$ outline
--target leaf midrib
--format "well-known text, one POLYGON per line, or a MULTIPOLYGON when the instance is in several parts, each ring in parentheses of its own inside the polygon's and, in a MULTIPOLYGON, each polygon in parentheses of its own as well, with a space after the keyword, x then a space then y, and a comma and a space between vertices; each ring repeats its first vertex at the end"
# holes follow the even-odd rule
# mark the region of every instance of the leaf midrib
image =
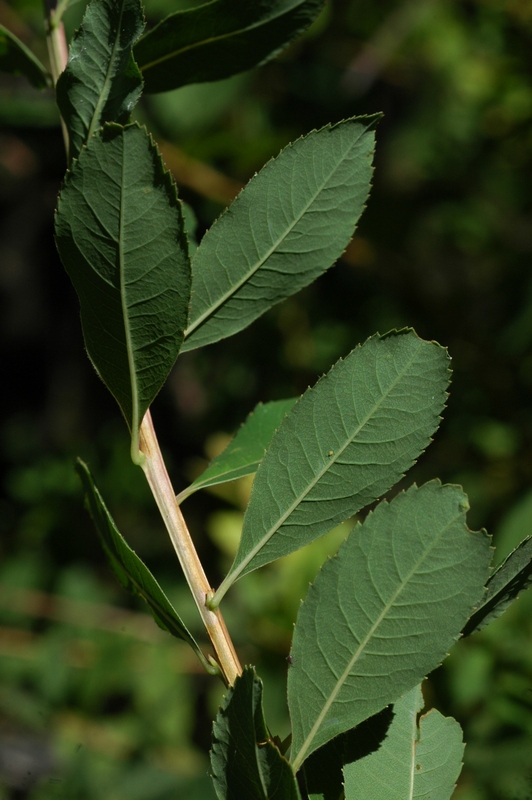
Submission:
POLYGON ((417 749, 417 713, 409 714, 411 725, 411 735, 410 739, 411 743, 411 747, 410 754, 411 752, 409 783, 410 783, 409 790, 409 794, 407 800, 413 800, 414 796, 415 776, 416 751, 417 749))
MULTIPOLYGON (((280 12, 265 19, 264 18, 243 28, 239 28, 218 36, 214 36, 179 48, 171 51, 171 52, 145 63, 140 66, 141 71, 145 72, 167 61, 175 58, 185 53, 207 46, 220 41, 229 40, 234 37, 239 36, 288 14, 298 7, 293 5, 290 9, 280 12)), ((189 9, 190 13, 194 13, 197 9, 189 9)), ((189 12, 183 11, 182 15, 189 12)))
POLYGON ((379 615, 358 647, 330 694, 298 753, 292 761, 294 772, 298 769, 305 759, 305 756, 330 708, 341 690, 351 671, 378 628, 394 605, 401 593, 408 585, 413 576, 448 529, 460 518, 460 513, 443 527, 421 556, 415 563, 405 579, 401 582, 389 601, 385 605, 379 615))
POLYGON ((288 509, 270 529, 234 572, 229 574, 233 577, 232 582, 234 582, 250 562, 280 528, 324 475, 350 445, 367 423, 377 412, 384 401, 391 393, 396 386, 404 377, 416 359, 420 349, 419 344, 416 351, 402 371, 390 385, 387 391, 372 408, 371 412, 367 414, 344 445, 332 456, 326 461, 323 467, 309 484, 305 491, 298 495, 288 509))
POLYGON ((198 491, 213 485, 217 485, 233 481, 240 477, 244 477, 257 471, 258 466, 260 462, 254 460, 245 463, 238 467, 213 475, 205 480, 200 480, 201 476, 175 497, 179 504, 190 495, 198 491), (246 470, 243 475, 239 474, 242 470, 246 470))
POLYGON ((98 100, 95 107, 89 127, 87 135, 87 141, 91 138, 95 130, 100 127, 100 119, 101 111, 108 99, 109 93, 109 87, 112 79, 111 74, 116 58, 116 54, 119 47, 120 32, 124 10, 125 0, 121 0, 119 18, 117 28, 117 33, 112 50, 102 90, 99 94, 98 100))
MULTIPOLYGON (((190 325, 184 334, 184 341, 207 320, 211 317, 237 293, 269 259, 299 223, 312 205, 322 193, 327 185, 353 149, 359 145, 360 141, 367 131, 365 128, 354 141, 350 142, 346 151, 328 174, 300 212, 260 259, 243 275, 239 281, 231 286, 217 301, 213 303, 190 325)), ((193 259, 196 261, 201 250, 201 243, 193 259)))
POLYGON ((124 257, 125 239, 124 225, 125 192, 126 156, 127 145, 124 137, 122 137, 122 158, 120 188, 120 205, 118 239, 119 268, 120 274, 119 278, 120 294, 127 357, 130 376, 131 396, 131 428, 132 440, 131 447, 133 456, 133 448, 137 449, 138 430, 140 426, 138 395, 138 385, 136 379, 136 368, 134 350, 128 314, 126 286, 126 265, 124 257))

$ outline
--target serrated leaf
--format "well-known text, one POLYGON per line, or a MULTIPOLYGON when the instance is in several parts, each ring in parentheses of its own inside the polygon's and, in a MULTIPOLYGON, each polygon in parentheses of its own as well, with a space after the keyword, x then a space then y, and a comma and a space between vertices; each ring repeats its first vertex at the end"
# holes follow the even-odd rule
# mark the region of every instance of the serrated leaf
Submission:
POLYGON ((288 681, 288 697, 292 726, 292 762, 296 770, 309 754, 334 737, 352 728, 401 696, 441 663, 483 593, 491 555, 488 538, 484 532, 471 532, 466 525, 467 498, 459 486, 443 486, 435 480, 419 488, 415 485, 389 502, 381 502, 362 524, 357 525, 336 556, 323 566, 300 609, 295 627, 288 681))
POLYGON ((56 242, 62 260, 79 296, 84 337, 88 353, 97 371, 118 402, 132 433, 132 459, 138 461, 138 431, 143 416, 164 382, 177 356, 186 324, 190 291, 189 262, 181 212, 175 186, 147 132, 136 125, 125 127, 110 124, 93 136, 68 174, 60 195, 56 219, 56 242))
POLYGON ((95 484, 89 469, 81 459, 77 459, 76 470, 82 482, 90 513, 109 563, 122 586, 133 594, 141 597, 147 604, 156 623, 164 630, 188 643, 198 656, 204 667, 212 673, 214 668, 207 661, 196 642, 166 596, 155 578, 142 561, 126 542, 118 530, 95 484))
POLYGON ((273 435, 286 415, 295 403, 295 397, 286 400, 274 401, 265 404, 259 403, 249 415, 239 430, 223 452, 213 459, 203 473, 186 489, 177 496, 177 501, 181 502, 194 492, 207 487, 234 480, 255 473, 269 445, 273 435))
POLYGON ((16 75, 21 75, 27 78, 35 88, 45 88, 51 85, 51 77, 48 71, 41 62, 27 46, 5 27, 0 24, 0 71, 16 75))
POLYGON ((288 762, 282 755, 271 739, 265 723, 262 705, 262 683, 252 667, 246 667, 229 690, 213 724, 213 743, 211 753, 212 776, 218 800, 297 800, 301 800, 295 777, 288 762))
POLYGON ((88 5, 80 27, 70 45, 68 62, 65 70, 58 79, 56 90, 58 105, 69 132, 69 158, 77 158, 83 144, 106 122, 128 123, 131 112, 142 92, 142 76, 132 57, 132 47, 144 29, 143 11, 139 0, 93 0, 88 5))
POLYGON ((371 160, 374 148, 374 127, 379 117, 349 119, 308 134, 287 147, 252 179, 229 208, 204 236, 192 260, 193 288, 189 328, 186 332, 183 350, 189 350, 220 340, 245 328, 269 308, 309 284, 331 266, 340 256, 350 240, 369 194, 372 172, 371 160))
POLYGON ((345 800, 343 767, 378 750, 387 735, 393 716, 392 706, 387 706, 382 711, 366 720, 353 729, 335 738, 311 754, 305 761, 299 776, 303 773, 304 784, 309 800, 345 800))
POLYGON ((532 586, 532 537, 526 537, 493 573, 487 583, 487 592, 480 607, 474 612, 464 628, 463 636, 479 631, 503 613, 517 598, 521 592, 532 586))
POLYGON ((460 725, 454 719, 445 717, 435 709, 421 717, 418 724, 417 717, 423 706, 421 687, 417 686, 394 704, 394 717, 385 740, 377 751, 345 767, 345 800, 366 800, 370 797, 378 800, 450 800, 461 770, 464 747, 460 725))
POLYGON ((323 7, 324 0, 212 0, 198 7, 172 14, 143 36, 135 48, 135 57, 143 73, 147 92, 167 91, 188 84, 222 79, 264 63, 274 57, 279 51, 307 28, 323 7))
POLYGON ((395 484, 428 444, 440 420, 439 415, 444 406, 449 375, 449 361, 445 350, 437 344, 420 340, 413 331, 405 330, 392 335, 372 337, 342 360, 298 401, 275 435, 257 473, 244 522, 241 542, 231 570, 215 596, 217 601, 233 581, 250 571, 300 548, 351 516, 382 495, 395 484))

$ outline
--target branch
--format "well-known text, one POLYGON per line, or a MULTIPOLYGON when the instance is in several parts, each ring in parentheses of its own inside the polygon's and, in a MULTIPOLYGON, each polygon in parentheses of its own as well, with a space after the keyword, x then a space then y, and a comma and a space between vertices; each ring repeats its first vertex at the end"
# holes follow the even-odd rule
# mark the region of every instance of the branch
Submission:
POLYGON ((227 683, 231 686, 242 670, 232 642, 219 609, 212 611, 207 607, 206 602, 213 593, 202 567, 189 532, 176 499, 160 450, 149 410, 143 420, 140 430, 140 448, 145 457, 142 467, 162 516, 189 586, 194 598, 203 622, 214 648, 227 683))

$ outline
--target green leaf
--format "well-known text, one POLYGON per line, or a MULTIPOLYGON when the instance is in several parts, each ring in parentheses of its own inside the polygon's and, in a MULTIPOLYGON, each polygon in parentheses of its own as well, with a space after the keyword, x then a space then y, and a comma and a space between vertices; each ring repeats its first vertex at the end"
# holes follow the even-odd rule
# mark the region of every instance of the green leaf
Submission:
POLYGON ((325 271, 338 259, 349 242, 369 194, 372 172, 371 162, 374 148, 374 127, 379 117, 349 119, 308 134, 287 147, 252 179, 230 207, 204 236, 193 260, 193 290, 190 319, 183 350, 190 350, 227 337, 245 328, 269 308, 310 283, 325 271))
POLYGON ((2 25, 0 25, 0 71, 26 77, 35 88, 45 88, 51 85, 51 77, 48 71, 36 56, 18 38, 2 25))
POLYGON ((109 563, 122 586, 131 593, 141 597, 148 605, 155 621, 164 630, 188 643, 196 653, 205 669, 211 673, 218 672, 206 659, 196 642, 175 610, 152 574, 142 561, 128 545, 118 530, 103 500, 87 466, 81 459, 77 459, 76 470, 81 479, 90 513, 109 563))
POLYGON ((222 453, 212 460, 204 472, 186 489, 177 496, 177 501, 181 502, 187 497, 200 489, 226 482, 254 473, 257 469, 270 443, 272 437, 286 415, 295 403, 295 398, 285 399, 264 404, 259 403, 249 415, 235 436, 222 453))
POLYGON ((311 754, 305 761, 299 777, 303 775, 304 783, 308 796, 308 800, 344 800, 344 782, 343 767, 378 750, 387 735, 393 716, 392 706, 387 706, 382 711, 366 720, 353 729, 335 738, 311 754))
POLYGON ((450 800, 461 770, 464 747, 460 725, 454 719, 445 717, 434 709, 422 716, 418 725, 417 716, 423 706, 422 690, 418 685, 394 704, 394 718, 386 738, 379 750, 344 768, 345 782, 345 800, 366 800, 371 797, 380 800, 450 800))
POLYGON ((487 592, 480 607, 474 612, 464 628, 463 635, 468 635, 480 630, 503 613, 517 598, 520 593, 532 585, 532 537, 526 537, 492 574, 487 583, 487 592))
POLYGON ((405 330, 392 335, 372 337, 342 360, 298 401, 277 432, 258 470, 244 522, 241 542, 231 570, 215 596, 215 604, 238 577, 271 561, 301 548, 383 495, 407 470, 427 445, 440 420, 439 415, 444 406, 449 375, 449 361, 445 350, 437 344, 420 340, 413 331, 405 330))
POLYGON ((301 800, 295 777, 289 764, 272 741, 265 723, 262 705, 262 681, 256 676, 253 667, 246 667, 226 696, 213 725, 213 743, 211 753, 212 778, 219 800, 288 800, 301 800))
POLYGON ((467 498, 459 486, 443 486, 436 480, 419 488, 415 485, 389 502, 381 502, 362 524, 357 525, 335 557, 325 563, 300 608, 294 632, 291 666, 288 677, 288 697, 292 726, 292 762, 296 770, 308 755, 328 741, 376 713, 422 680, 427 673, 439 665, 483 593, 491 555, 488 538, 484 532, 471 532, 466 525, 467 498))
POLYGON ((281 49, 306 29, 323 8, 325 0, 212 0, 196 8, 176 12, 168 17, 143 36, 135 48, 135 57, 143 73, 147 92, 167 91, 188 84, 222 79, 264 63, 274 57, 281 49))
POLYGON ((131 112, 142 92, 142 76, 132 57, 132 46, 142 33, 144 26, 142 7, 139 0, 92 0, 87 8, 81 25, 70 45, 67 67, 58 80, 56 89, 58 105, 69 132, 69 158, 77 158, 83 144, 106 122, 128 123, 131 112))
POLYGON ((145 130, 135 125, 127 126, 109 125, 93 136, 68 174, 60 196, 56 219, 56 242, 62 261, 79 295, 83 330, 88 353, 97 371, 118 402, 132 433, 132 458, 139 464, 138 431, 143 416, 164 382, 177 356, 186 324, 190 292, 189 262, 180 205, 172 178, 164 169, 160 156, 145 130))

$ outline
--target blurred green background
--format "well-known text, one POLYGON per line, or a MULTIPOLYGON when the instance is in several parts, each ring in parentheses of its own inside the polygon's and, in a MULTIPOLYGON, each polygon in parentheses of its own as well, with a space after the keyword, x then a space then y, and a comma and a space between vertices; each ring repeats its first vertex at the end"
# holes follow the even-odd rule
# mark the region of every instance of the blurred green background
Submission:
MULTIPOLYGON (((144 98, 136 114, 153 132, 197 220, 198 238, 255 171, 297 135, 347 116, 381 111, 373 193, 356 235, 342 260, 314 285, 271 311, 242 335, 180 358, 152 411, 176 489, 183 489, 258 402, 298 395, 338 358, 374 332, 407 325, 449 347, 455 374, 445 418, 435 440, 403 484, 435 478, 463 484, 471 499, 470 526, 494 533, 497 562, 532 530, 532 4, 527 0, 332 0, 304 37, 266 67, 228 80, 144 98)), ((222 685, 200 673, 192 653, 157 628, 142 605, 123 593, 104 561, 71 464, 78 454, 89 463, 122 533, 152 569, 196 636, 205 639, 140 470, 130 465, 126 426, 84 355, 75 295, 53 249, 53 211, 65 166, 62 140, 51 93, 33 91, 22 79, 0 76, 0 251, 2 402, 0 441, 2 491, 0 507, 0 799, 56 800, 212 800, 208 771, 210 723, 222 695, 222 685)), ((424 688, 427 702, 461 721, 469 747, 455 800, 524 800, 532 798, 532 596, 529 592, 487 630, 459 643, 424 688)), ((264 680, 270 729, 282 737, 287 733, 285 682, 292 625, 301 598, 321 562, 349 530, 349 524, 309 548, 241 580, 224 601, 224 612, 244 663, 254 663, 264 680)), ((251 482, 245 481, 186 499, 184 510, 213 586, 219 582, 235 548, 251 482)), ((46 60, 41 6, 37 0, 0 1, 0 20, 46 60)), ((150 22, 191 2, 150 0, 147 9, 150 22)), ((70 34, 79 22, 83 4, 76 3, 65 17, 70 34)))

